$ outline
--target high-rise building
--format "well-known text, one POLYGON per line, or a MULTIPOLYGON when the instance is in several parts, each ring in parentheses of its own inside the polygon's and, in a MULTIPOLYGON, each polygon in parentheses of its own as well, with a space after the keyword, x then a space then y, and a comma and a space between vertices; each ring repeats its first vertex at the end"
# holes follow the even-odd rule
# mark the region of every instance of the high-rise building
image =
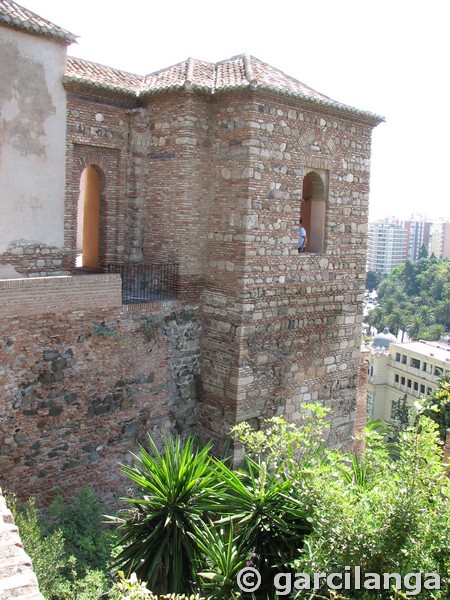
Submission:
POLYGON ((431 238, 430 232, 431 232, 432 223, 422 220, 408 220, 400 223, 406 230, 406 236, 407 258, 413 261, 419 258, 421 247, 425 246, 428 251, 431 238))
POLYGON ((430 255, 433 254, 438 258, 450 258, 450 223, 446 222, 439 222, 437 223, 433 223, 430 230, 430 240, 429 247, 430 255))
POLYGON ((405 228, 394 224, 388 224, 384 222, 369 223, 368 240, 368 247, 367 270, 374 271, 383 274, 389 274, 396 266, 405 263, 407 256, 407 232, 405 228))

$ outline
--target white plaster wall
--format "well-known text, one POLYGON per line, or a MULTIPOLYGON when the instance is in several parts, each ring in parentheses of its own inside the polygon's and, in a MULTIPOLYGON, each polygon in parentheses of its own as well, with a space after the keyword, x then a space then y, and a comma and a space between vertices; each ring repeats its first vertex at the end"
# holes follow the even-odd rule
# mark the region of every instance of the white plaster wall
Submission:
POLYGON ((50 246, 62 247, 64 239, 65 140, 66 116, 66 97, 62 82, 66 61, 66 46, 45 38, 31 35, 0 26, 0 242, 0 253, 5 251, 13 240, 45 243, 50 246))

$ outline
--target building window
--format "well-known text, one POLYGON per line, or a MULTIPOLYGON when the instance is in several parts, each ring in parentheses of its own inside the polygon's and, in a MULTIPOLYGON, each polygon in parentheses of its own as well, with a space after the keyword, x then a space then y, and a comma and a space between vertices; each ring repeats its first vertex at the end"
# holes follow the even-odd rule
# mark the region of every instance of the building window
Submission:
POLYGON ((407 362, 407 357, 406 355, 402 355, 402 364, 405 364, 406 366, 407 362))
POLYGON ((425 371, 427 371, 427 363, 425 362, 423 362, 422 366, 422 370, 425 371))
POLYGON ((432 393, 432 388, 428 387, 427 390, 427 395, 431 395, 432 393))
POLYGON ((329 175, 327 171, 320 169, 306 168, 303 183, 302 191, 301 212, 302 224, 306 231, 306 253, 320 253, 324 251, 325 243, 325 224, 326 208, 328 192, 328 179, 329 175))
POLYGON ((411 358, 410 363, 410 364, 413 368, 420 369, 420 360, 415 358, 411 358))
POLYGON ((398 374, 395 374, 395 383, 399 383, 400 378, 398 374))
POLYGON ((434 371, 434 375, 440 377, 443 373, 443 369, 440 367, 435 366, 434 371))
POLYGON ((420 393, 424 394, 425 392, 425 387, 422 383, 420 386, 420 393))
POLYGON ((401 355, 399 354, 401 353, 396 353, 395 360, 396 362, 400 362, 401 355))
POLYGON ((413 380, 409 379, 407 381, 407 387, 410 388, 412 387, 412 381, 413 380))
POLYGON ((402 376, 401 379, 401 385, 405 385, 405 377, 402 376))
POLYGON ((374 413, 374 405, 375 393, 374 391, 370 391, 368 395, 367 411, 368 417, 372 417, 374 413))
POLYGON ((415 381, 413 387, 414 390, 417 391, 419 390, 419 386, 418 382, 415 381))

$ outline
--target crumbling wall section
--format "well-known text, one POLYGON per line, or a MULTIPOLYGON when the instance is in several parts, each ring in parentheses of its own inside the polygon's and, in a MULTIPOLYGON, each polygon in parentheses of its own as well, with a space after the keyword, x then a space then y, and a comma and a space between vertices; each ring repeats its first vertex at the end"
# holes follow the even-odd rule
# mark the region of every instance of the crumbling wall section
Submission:
POLYGON ((145 444, 148 432, 160 443, 164 435, 174 432, 185 434, 194 432, 196 421, 196 400, 200 350, 199 346, 200 326, 195 307, 174 302, 152 307, 147 304, 147 311, 122 309, 120 275, 106 275, 27 279, 0 282, 0 300, 6 317, 0 324, 0 480, 4 488, 14 490, 24 499, 33 494, 39 504, 49 502, 52 487, 59 484, 69 496, 85 484, 91 485, 106 505, 115 506, 128 485, 120 473, 119 462, 129 462, 139 443, 145 444))

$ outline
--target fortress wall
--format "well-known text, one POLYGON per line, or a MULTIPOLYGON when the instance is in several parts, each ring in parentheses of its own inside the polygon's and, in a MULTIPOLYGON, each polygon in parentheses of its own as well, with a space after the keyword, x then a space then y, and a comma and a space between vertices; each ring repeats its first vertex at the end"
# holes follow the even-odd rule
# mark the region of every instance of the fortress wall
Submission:
POLYGON ((0 282, 0 300, 3 318, 0 322, 0 480, 3 490, 15 490, 22 500, 35 495, 38 505, 50 501, 52 486, 61 486, 68 496, 85 484, 92 485, 107 506, 116 507, 120 496, 124 495, 130 484, 121 475, 118 463, 131 461, 130 451, 137 452, 138 443, 145 443, 148 431, 159 443, 164 434, 178 431, 189 434, 194 430, 199 358, 200 325, 195 313, 196 308, 175 303, 156 306, 153 312, 148 304, 142 314, 137 310, 122 310, 120 290, 120 277, 116 275, 95 275, 89 276, 28 279, 0 282))

